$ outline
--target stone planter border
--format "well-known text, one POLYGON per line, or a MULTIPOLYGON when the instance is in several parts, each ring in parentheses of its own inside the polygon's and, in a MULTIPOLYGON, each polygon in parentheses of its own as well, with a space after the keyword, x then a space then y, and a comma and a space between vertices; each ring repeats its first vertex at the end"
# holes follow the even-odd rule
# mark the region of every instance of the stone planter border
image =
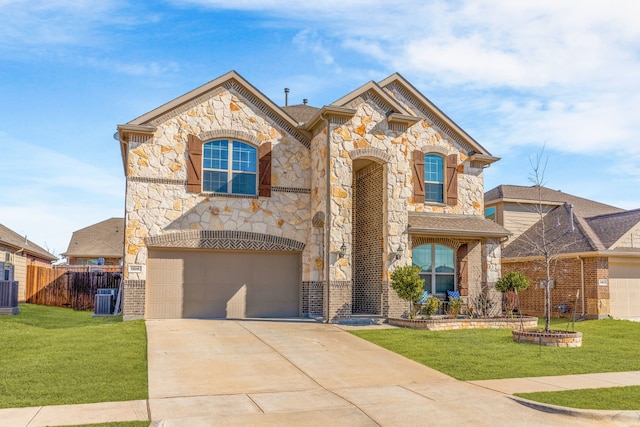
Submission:
POLYGON ((513 341, 553 347, 581 347, 582 341, 582 332, 574 332, 554 330, 547 332, 536 330, 512 330, 513 341))
POLYGON ((466 318, 460 317, 456 318, 436 317, 428 319, 414 319, 392 318, 388 318, 388 324, 395 326, 435 331, 446 330, 473 329, 497 329, 501 328, 508 329, 520 329, 522 325, 526 329, 536 328, 538 323, 538 317, 527 316, 522 318, 522 324, 520 318, 466 318))

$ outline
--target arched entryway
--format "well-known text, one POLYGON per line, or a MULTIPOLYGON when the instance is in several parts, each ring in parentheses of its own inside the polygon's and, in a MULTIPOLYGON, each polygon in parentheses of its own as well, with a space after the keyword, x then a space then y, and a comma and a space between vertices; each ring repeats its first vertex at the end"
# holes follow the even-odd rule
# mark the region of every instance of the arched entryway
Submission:
POLYGON ((353 199, 352 224, 353 244, 352 273, 353 281, 352 314, 361 314, 382 315, 382 285, 384 258, 383 248, 385 247, 385 208, 386 204, 385 177, 385 165, 371 158, 359 158, 353 161, 353 199))

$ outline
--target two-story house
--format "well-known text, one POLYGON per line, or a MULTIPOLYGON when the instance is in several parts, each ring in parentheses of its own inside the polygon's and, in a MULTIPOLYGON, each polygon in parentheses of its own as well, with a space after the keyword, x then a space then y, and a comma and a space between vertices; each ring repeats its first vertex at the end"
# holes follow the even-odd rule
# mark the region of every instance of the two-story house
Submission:
POLYGON ((421 266, 426 290, 444 298, 447 290, 458 290, 467 299, 491 289, 500 274, 500 241, 510 234, 502 226, 484 218, 483 170, 497 160, 399 74, 366 84, 329 105, 317 109, 308 105, 279 106, 235 72, 230 72, 117 128, 126 178, 124 314, 126 319, 200 317, 230 318, 304 316, 335 322, 356 314, 399 316, 407 308, 390 287, 390 274, 396 267, 412 263, 421 266))

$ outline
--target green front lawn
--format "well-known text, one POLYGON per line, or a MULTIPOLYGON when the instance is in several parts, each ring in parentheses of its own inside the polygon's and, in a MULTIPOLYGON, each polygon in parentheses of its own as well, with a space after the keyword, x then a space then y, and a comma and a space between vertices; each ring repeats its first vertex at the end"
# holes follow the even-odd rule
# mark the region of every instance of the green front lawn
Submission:
MULTIPOLYGON (((575 330, 583 333, 582 348, 554 348, 514 342, 509 329, 482 330, 428 331, 408 329, 360 330, 350 331, 355 335, 458 379, 466 381, 476 380, 609 372, 640 371, 640 354, 637 350, 637 344, 640 340, 640 323, 607 319, 579 322, 575 324, 575 330)), ((566 319, 553 319, 552 329, 564 329, 567 325, 566 319)))
POLYGON ((93 317, 91 312, 74 311, 70 309, 20 304, 20 315, 0 317, 0 408, 4 408, 147 399, 147 380, 146 329, 143 321, 122 322, 121 317, 93 317))
POLYGON ((572 390, 553 392, 517 393, 515 395, 529 400, 561 406, 585 409, 604 410, 638 410, 640 406, 640 386, 631 386, 627 387, 622 387, 591 389, 572 390))

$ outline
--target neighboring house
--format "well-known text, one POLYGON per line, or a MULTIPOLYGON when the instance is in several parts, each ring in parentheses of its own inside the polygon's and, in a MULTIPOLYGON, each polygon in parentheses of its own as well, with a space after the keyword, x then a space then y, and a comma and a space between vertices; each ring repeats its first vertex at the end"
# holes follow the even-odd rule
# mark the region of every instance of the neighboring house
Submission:
POLYGON ((14 280, 18 282, 18 298, 19 302, 25 302, 26 292, 27 266, 43 266, 50 267, 52 262, 58 259, 58 258, 33 242, 4 226, 0 223, 0 280, 14 280))
POLYGON ((501 221, 519 237, 508 242, 502 252, 502 264, 503 272, 514 270, 525 273, 532 283, 531 288, 521 293, 520 306, 522 312, 541 316, 544 312, 544 290, 539 283, 546 278, 546 265, 541 256, 540 247, 543 234, 551 249, 552 260, 550 264, 551 276, 555 283, 552 293, 552 309, 556 312, 576 312, 579 317, 594 318, 612 317, 619 318, 640 317, 640 210, 627 211, 546 188, 507 186, 502 186, 485 193, 485 209, 496 208, 496 220, 501 221), (543 221, 537 212, 545 212, 543 221))
POLYGON ((370 82, 323 108, 300 105, 279 107, 235 72, 230 72, 118 128, 126 180, 124 318, 241 317, 309 316, 335 322, 353 315, 400 316, 407 306, 390 287, 389 276, 396 267, 412 263, 420 265, 429 291, 444 298, 447 290, 459 290, 464 297, 475 296, 492 286, 500 274, 500 242, 509 232, 483 216, 483 171, 497 159, 455 124, 398 73, 377 83, 370 82))
POLYGON ((111 218, 73 232, 67 251, 60 255, 67 257, 69 265, 84 265, 89 266, 106 265, 115 266, 122 265, 124 249, 124 218, 111 218))

